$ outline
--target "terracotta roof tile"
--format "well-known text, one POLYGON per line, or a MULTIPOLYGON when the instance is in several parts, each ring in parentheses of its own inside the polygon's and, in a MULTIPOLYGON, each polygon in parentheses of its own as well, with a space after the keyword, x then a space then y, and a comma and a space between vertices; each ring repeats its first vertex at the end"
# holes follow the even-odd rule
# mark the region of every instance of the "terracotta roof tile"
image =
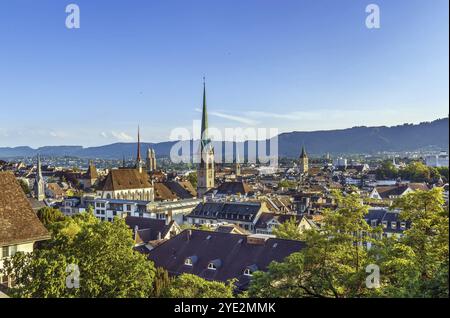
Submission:
POLYGON ((49 233, 34 213, 31 205, 15 177, 12 173, 6 172, 0 172, 0 246, 16 244, 23 242, 29 242, 43 240, 50 238, 49 233))

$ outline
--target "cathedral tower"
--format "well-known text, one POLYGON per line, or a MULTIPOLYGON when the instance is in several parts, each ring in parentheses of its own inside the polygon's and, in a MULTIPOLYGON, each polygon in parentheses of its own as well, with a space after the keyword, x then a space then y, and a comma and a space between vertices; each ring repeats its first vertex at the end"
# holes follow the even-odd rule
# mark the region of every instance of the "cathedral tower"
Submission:
POLYGON ((305 150, 305 148, 303 145, 299 161, 299 172, 303 174, 308 173, 309 167, 309 160, 305 150))
POLYGON ((150 148, 147 149, 146 168, 147 172, 151 172, 156 171, 156 155, 154 149, 150 148))
POLYGON ((199 150, 200 160, 197 171, 197 192, 199 198, 203 197, 206 192, 211 189, 215 187, 214 162, 214 150, 211 141, 208 136, 208 120, 207 116, 206 95, 206 86, 204 80, 203 87, 203 104, 202 113, 201 134, 201 138, 199 150))

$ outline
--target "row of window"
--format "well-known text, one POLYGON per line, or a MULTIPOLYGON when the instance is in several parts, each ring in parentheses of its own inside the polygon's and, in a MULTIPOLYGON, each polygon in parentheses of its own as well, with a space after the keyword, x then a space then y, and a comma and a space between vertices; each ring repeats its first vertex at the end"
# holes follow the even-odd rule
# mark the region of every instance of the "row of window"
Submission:
MULTIPOLYGON (((393 221, 390 222, 391 228, 392 229, 397 229, 398 223, 399 222, 393 221)), ((378 221, 377 219, 373 219, 372 221, 371 219, 371 225, 372 227, 376 227, 378 225, 378 221)), ((405 230, 406 228, 406 222, 400 222, 400 228, 401 230, 405 230)), ((385 230, 388 226, 388 221, 383 220, 382 222, 382 226, 385 230)))
MULTIPOLYGON (((207 268, 210 270, 214 270, 214 271, 218 269, 218 263, 213 261, 209 263, 208 264, 207 268)), ((192 258, 186 258, 184 264, 187 266, 194 266, 192 258)), ((252 276, 252 272, 250 268, 245 268, 243 272, 244 275, 247 276, 252 276)))
MULTIPOLYGON (((214 224, 218 223, 216 221, 212 221, 201 219, 189 219, 191 224, 214 224)), ((253 225, 237 223, 232 223, 247 230, 253 230, 253 225)))

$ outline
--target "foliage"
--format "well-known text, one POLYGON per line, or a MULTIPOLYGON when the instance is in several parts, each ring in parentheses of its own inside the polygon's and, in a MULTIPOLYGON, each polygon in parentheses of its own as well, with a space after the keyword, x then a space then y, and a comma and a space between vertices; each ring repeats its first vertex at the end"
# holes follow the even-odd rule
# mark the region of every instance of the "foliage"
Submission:
POLYGON ((448 167, 438 167, 440 168, 430 167, 426 166, 423 162, 419 161, 415 161, 411 162, 405 167, 400 169, 394 166, 394 164, 390 160, 384 161, 376 171, 376 177, 381 180, 394 179, 400 178, 403 180, 408 180, 412 182, 419 182, 436 183, 441 176, 444 182, 448 182, 448 167))
POLYGON ((376 178, 380 180, 395 179, 399 177, 399 171, 394 165, 392 161, 388 160, 382 162, 381 166, 376 170, 376 178))
POLYGON ((438 172, 442 178, 444 183, 448 183, 450 179, 449 176, 449 167, 438 167, 436 168, 438 172))
POLYGON ((294 253, 281 263, 273 262, 265 273, 255 273, 249 291, 250 297, 362 297, 367 291, 364 287, 365 267, 369 264, 373 263, 373 259, 364 246, 365 242, 373 242, 375 236, 379 235, 380 228, 371 228, 364 218, 368 208, 362 204, 360 198, 356 193, 345 196, 338 192, 334 192, 339 207, 336 211, 327 210, 324 214, 323 225, 319 231, 305 231, 305 238, 307 247, 298 253, 294 253))
POLYGON ((155 275, 155 270, 153 264, 147 260, 145 256, 133 250, 134 243, 132 237, 132 233, 123 220, 118 218, 111 222, 101 222, 89 213, 82 213, 71 218, 67 218, 62 221, 53 223, 51 227, 52 239, 46 242, 42 247, 29 254, 18 253, 9 260, 4 261, 4 273, 15 276, 17 285, 12 289, 12 295, 18 297, 81 297, 85 298, 98 297, 151 297, 153 293, 153 283, 155 275), (79 288, 66 288, 66 278, 71 273, 65 273, 69 263, 78 266, 80 274, 79 288))
POLYGON ((385 244, 380 249, 380 255, 381 271, 386 273, 382 277, 387 288, 381 293, 386 296, 405 297, 448 297, 449 241, 449 221, 448 208, 444 208, 444 201, 441 188, 435 188, 429 191, 417 191, 408 194, 396 200, 394 207, 402 210, 401 219, 407 222, 411 222, 411 227, 404 232, 404 237, 385 244))
POLYGON ((37 211, 37 215, 40 221, 47 227, 51 226, 53 223, 63 221, 65 217, 59 209, 51 208, 53 207, 43 207, 37 211))
POLYGON ((285 222, 274 228, 272 234, 273 234, 278 238, 290 239, 297 240, 303 240, 305 236, 304 234, 300 232, 297 221, 295 217, 292 217, 292 218, 285 222))
POLYGON ((366 208, 360 204, 360 200, 356 194, 344 197, 337 194, 339 208, 335 211, 326 211, 324 218, 324 226, 318 231, 306 231, 307 248, 288 257, 282 263, 272 262, 266 273, 260 272, 255 273, 249 291, 250 297, 448 297, 449 241, 449 220, 448 207, 444 207, 444 202, 441 188, 435 188, 429 191, 415 191, 397 199, 393 207, 401 210, 400 219, 411 224, 402 237, 393 236, 388 238, 381 238, 381 227, 371 228, 364 219, 366 208), (366 288, 365 281, 367 274, 364 269, 370 264, 377 264, 380 269, 380 287, 372 289, 366 288), (371 249, 363 248, 354 241, 367 241, 371 243, 371 249))
POLYGON ((23 180, 22 179, 18 179, 18 181, 22 189, 26 195, 30 195, 31 192, 29 187, 27 183, 23 180))
POLYGON ((171 298, 233 298, 234 281, 231 281, 226 284, 215 281, 208 281, 195 275, 189 274, 183 274, 174 279, 173 283, 166 289, 164 296, 171 298))
POLYGON ((154 293, 154 297, 160 297, 164 296, 165 291, 169 288, 173 281, 171 277, 170 278, 168 272, 163 268, 159 267, 157 268, 156 269, 155 278, 153 284, 154 293))
POLYGON ((189 181, 195 189, 197 186, 197 173, 195 172, 191 172, 187 177, 188 181, 189 181))
POLYGON ((297 185, 298 184, 294 181, 288 180, 282 180, 278 183, 278 187, 281 188, 295 188, 297 185))

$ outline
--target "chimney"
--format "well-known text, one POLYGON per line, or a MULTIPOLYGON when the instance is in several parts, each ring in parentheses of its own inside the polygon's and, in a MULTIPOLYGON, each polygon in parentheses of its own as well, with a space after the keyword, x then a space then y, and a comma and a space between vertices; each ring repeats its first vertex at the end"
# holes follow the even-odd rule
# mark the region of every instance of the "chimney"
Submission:
POLYGON ((173 211, 169 210, 167 215, 166 216, 166 223, 164 224, 169 225, 172 220, 172 212, 173 211))
POLYGON ((139 228, 138 225, 135 225, 134 230, 134 240, 138 239, 137 238, 137 233, 139 228))
POLYGON ((188 229, 187 232, 187 241, 189 241, 192 235, 192 230, 188 229))
POLYGON ((157 239, 160 240, 161 240, 161 232, 158 232, 158 236, 157 239))

